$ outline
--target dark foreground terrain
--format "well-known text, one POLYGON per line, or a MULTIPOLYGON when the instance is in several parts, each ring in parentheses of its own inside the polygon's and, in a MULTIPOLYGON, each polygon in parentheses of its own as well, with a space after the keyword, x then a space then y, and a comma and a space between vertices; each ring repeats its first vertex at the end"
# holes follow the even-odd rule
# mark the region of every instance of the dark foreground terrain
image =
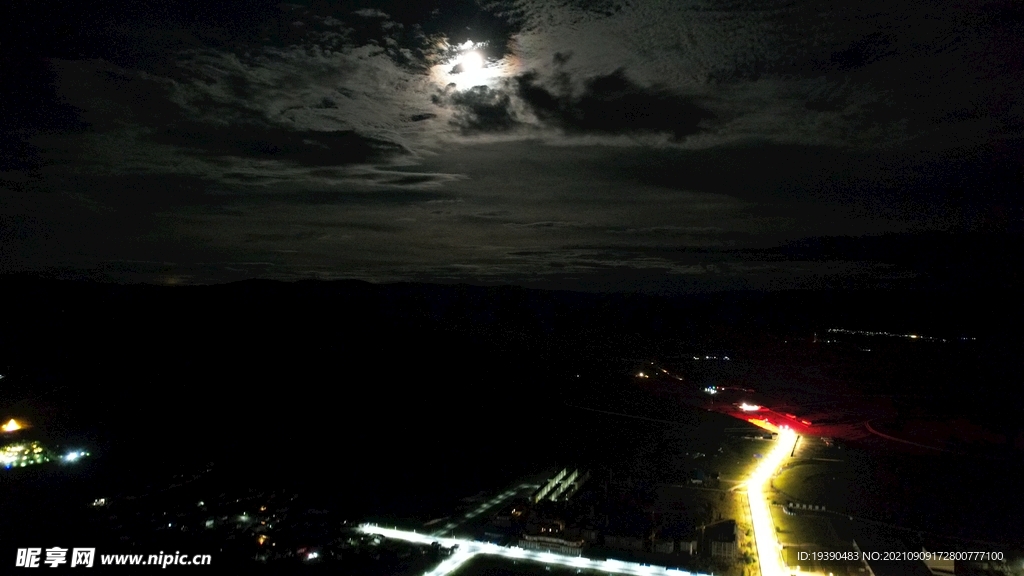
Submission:
MULTIPOLYGON (((585 453, 599 454, 616 442, 646 454, 664 444, 661 438, 634 439, 631 425, 567 415, 567 403, 672 420, 674 395, 656 387, 640 388, 629 378, 638 362, 695 351, 738 350, 750 360, 760 350, 776 367, 787 364, 774 350, 836 325, 979 338, 970 355, 945 360, 940 371, 929 357, 892 354, 851 367, 849 357, 831 350, 815 357, 826 369, 814 382, 827 387, 834 375, 837 387, 866 395, 899 392, 898 405, 914 418, 958 415, 1004 435, 1008 452, 1024 429, 1016 396, 1021 386, 1021 340, 1013 335, 1021 313, 1009 295, 933 294, 732 294, 673 300, 640 295, 603 296, 461 286, 249 282, 208 287, 125 286, 6 278, 7 309, 0 321, 0 419, 20 418, 32 426, 17 434, 55 446, 88 448, 94 454, 73 466, 44 466, 5 471, 0 480, 0 537, 11 556, 21 546, 90 546, 149 554, 173 548, 194 553, 209 551, 219 562, 248 562, 262 554, 252 524, 265 522, 274 544, 297 549, 343 537, 345 527, 364 519, 439 516, 464 495, 503 487, 523 476, 585 453)), ((718 375, 690 366, 688 380, 758 379, 755 374, 784 374, 777 369, 718 375)), ((959 498, 991 504, 994 493, 970 482, 959 498)), ((951 520, 918 514, 938 526, 951 520)), ((1023 537, 1009 530, 1004 539, 1012 543, 1023 537)))

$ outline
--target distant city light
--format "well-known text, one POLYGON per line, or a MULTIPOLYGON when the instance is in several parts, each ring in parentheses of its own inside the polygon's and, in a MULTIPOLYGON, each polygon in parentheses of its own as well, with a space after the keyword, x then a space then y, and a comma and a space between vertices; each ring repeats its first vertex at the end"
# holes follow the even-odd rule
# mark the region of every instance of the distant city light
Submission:
MULTIPOLYGON (((901 334, 882 331, 872 331, 852 330, 836 328, 828 329, 828 333, 833 333, 853 335, 864 336, 878 336, 903 338, 939 342, 948 342, 948 339, 926 336, 918 334, 901 334)), ((974 340, 974 338, 963 338, 962 336, 961 340, 974 340)), ((833 341, 825 340, 826 343, 833 341)))
POLYGON ((41 444, 37 442, 26 443, 19 443, 9 444, 0 448, 0 464, 6 468, 19 467, 23 467, 34 464, 39 464, 51 461, 49 454, 41 444))
POLYGON ((21 424, 16 421, 16 420, 12 418, 5 424, 0 428, 4 432, 12 432, 18 430, 22 428, 21 424))
POLYGON ((72 451, 65 454, 63 458, 65 461, 72 462, 77 460, 83 457, 91 455, 86 451, 80 451, 72 451))

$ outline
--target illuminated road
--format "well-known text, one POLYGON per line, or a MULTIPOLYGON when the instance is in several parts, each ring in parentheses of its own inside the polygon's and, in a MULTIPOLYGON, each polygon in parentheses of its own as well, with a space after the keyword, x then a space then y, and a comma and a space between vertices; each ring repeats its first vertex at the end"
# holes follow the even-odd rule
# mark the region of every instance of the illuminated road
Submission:
POLYGON ((747 482, 747 491, 755 543, 761 572, 761 576, 784 576, 787 572, 781 556, 781 550, 776 535, 774 524, 769 507, 768 494, 771 479, 794 446, 799 436, 789 428, 781 428, 775 445, 769 454, 764 457, 747 482))
MULTIPOLYGON (((484 554, 545 564, 617 574, 661 576, 707 576, 681 570, 610 559, 604 560, 524 549, 465 539, 440 537, 437 532, 432 534, 388 528, 365 524, 359 527, 363 533, 380 535, 387 538, 425 545, 436 543, 446 548, 454 548, 454 552, 425 576, 446 576, 476 556, 484 554)), ((785 459, 795 448, 799 435, 789 427, 782 427, 772 449, 761 461, 745 484, 750 508, 752 528, 761 576, 787 576, 768 500, 771 479, 776 473, 785 459)), ((462 522, 479 515, 499 504, 527 486, 519 486, 500 495, 464 516, 462 522)), ((440 531, 446 531, 457 524, 450 523, 440 531)))
POLYGON ((437 538, 431 535, 365 524, 359 527, 362 532, 369 534, 378 534, 385 537, 417 544, 430 545, 435 542, 446 548, 457 546, 456 551, 433 570, 427 573, 427 576, 446 576, 476 555, 493 555, 515 560, 521 560, 580 569, 587 569, 614 574, 622 574, 642 576, 707 576, 681 570, 621 561, 612 559, 604 560, 591 559, 584 557, 529 550, 516 547, 508 547, 495 544, 455 538, 437 538))
POLYGON ((463 523, 472 519, 482 514, 526 490, 536 490, 541 486, 530 484, 521 484, 517 488, 511 489, 484 503, 475 509, 463 515, 459 520, 450 522, 433 532, 434 536, 439 536, 451 531, 463 523))

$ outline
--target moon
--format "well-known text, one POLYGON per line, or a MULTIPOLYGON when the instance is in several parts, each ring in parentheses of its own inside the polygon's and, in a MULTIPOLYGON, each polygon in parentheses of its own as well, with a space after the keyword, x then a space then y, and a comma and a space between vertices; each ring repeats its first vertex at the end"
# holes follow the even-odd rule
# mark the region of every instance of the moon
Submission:
POLYGON ((431 70, 431 75, 434 81, 441 87, 454 85, 458 90, 466 90, 481 86, 492 86, 496 81, 514 74, 518 68, 518 61, 507 56, 498 60, 488 60, 481 48, 485 47, 485 43, 475 43, 470 40, 460 45, 447 46, 453 52, 451 57, 446 62, 435 65, 431 70))
POLYGON ((476 51, 469 51, 462 55, 460 61, 461 67, 463 72, 473 72, 482 69, 484 66, 484 59, 480 53, 476 51))

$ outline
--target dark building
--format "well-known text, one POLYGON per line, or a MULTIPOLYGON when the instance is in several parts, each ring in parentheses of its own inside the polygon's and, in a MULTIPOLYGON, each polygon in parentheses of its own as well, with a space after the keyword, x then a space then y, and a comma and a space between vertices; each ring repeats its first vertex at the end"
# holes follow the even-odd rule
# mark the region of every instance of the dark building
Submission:
POLYGON ((704 549, 714 558, 718 558, 726 560, 735 560, 739 554, 738 526, 735 520, 726 520, 707 526, 704 530, 703 537, 704 549))
POLYGON ((645 538, 637 535, 606 535, 604 538, 604 543, 606 547, 620 550, 641 551, 644 549, 645 538))
POLYGON ((688 523, 669 523, 658 530, 655 536, 655 542, 669 542, 673 543, 674 551, 691 555, 696 554, 698 546, 698 535, 695 531, 694 527, 688 523))

